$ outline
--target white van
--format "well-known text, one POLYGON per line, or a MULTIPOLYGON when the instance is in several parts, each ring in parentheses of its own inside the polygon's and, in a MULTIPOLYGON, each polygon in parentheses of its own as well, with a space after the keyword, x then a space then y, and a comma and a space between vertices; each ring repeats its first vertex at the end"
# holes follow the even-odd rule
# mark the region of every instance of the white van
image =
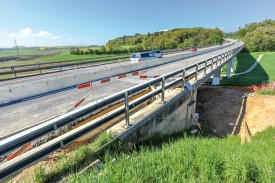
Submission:
POLYGON ((155 57, 160 58, 164 55, 163 54, 162 51, 158 50, 153 50, 149 53, 152 53, 155 57))
POLYGON ((148 52, 143 52, 141 53, 137 53, 131 54, 130 59, 130 63, 136 63, 145 61, 154 59, 156 58, 152 53, 148 52))

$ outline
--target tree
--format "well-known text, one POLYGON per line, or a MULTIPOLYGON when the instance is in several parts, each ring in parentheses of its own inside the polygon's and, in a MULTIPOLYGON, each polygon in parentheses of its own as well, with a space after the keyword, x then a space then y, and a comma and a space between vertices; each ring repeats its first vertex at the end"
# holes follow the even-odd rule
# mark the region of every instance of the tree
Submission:
POLYGON ((95 49, 94 52, 94 54, 99 55, 100 53, 101 52, 97 49, 95 49))
POLYGON ((98 49, 101 54, 105 54, 106 53, 106 49, 105 46, 100 46, 99 49, 98 49))
POLYGON ((89 48, 88 51, 88 53, 92 55, 94 53, 93 49, 89 48))
POLYGON ((76 48, 72 47, 71 49, 70 47, 70 54, 74 55, 75 53, 76 55, 76 48))
POLYGON ((75 53, 77 55, 81 54, 80 53, 80 52, 79 48, 76 48, 75 53))

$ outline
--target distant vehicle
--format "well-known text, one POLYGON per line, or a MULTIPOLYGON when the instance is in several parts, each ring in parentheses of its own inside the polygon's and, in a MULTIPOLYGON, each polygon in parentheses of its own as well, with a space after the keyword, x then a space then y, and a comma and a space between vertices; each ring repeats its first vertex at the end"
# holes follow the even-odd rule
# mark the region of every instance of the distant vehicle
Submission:
POLYGON ((141 53, 137 53, 131 54, 130 59, 130 63, 137 63, 145 61, 154 59, 156 58, 152 53, 148 52, 143 52, 141 53))
POLYGON ((162 51, 158 50, 153 50, 149 53, 151 53, 156 57, 161 58, 163 55, 162 51))
POLYGON ((197 51, 197 47, 193 46, 189 48, 189 51, 197 51))

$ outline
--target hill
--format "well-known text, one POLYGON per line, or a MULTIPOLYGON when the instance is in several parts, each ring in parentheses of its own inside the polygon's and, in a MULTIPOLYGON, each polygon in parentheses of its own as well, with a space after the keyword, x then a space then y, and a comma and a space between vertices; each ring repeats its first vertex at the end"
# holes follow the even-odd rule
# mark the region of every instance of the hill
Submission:
POLYGON ((245 47, 248 51, 252 52, 259 51, 275 51, 275 20, 265 20, 265 21, 257 23, 251 23, 246 25, 242 28, 241 28, 232 35, 234 37, 243 40, 245 43, 245 47))
POLYGON ((106 50, 119 50, 127 48, 132 52, 131 48, 132 49, 137 49, 133 51, 140 51, 158 49, 166 49, 181 48, 193 46, 200 46, 218 43, 222 43, 224 34, 219 28, 214 29, 210 29, 199 27, 196 28, 177 28, 172 30, 143 34, 136 34, 132 36, 125 36, 114 39, 109 41, 106 45, 106 50))

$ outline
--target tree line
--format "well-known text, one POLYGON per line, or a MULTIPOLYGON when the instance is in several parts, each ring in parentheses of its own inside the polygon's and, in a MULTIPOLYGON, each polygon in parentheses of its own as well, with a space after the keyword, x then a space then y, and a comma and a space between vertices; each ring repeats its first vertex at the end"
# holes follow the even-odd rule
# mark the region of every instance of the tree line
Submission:
POLYGON ((218 44, 223 42, 224 34, 219 28, 213 29, 204 28, 200 27, 195 28, 179 28, 167 31, 163 31, 151 33, 143 34, 136 34, 132 36, 125 36, 121 37, 108 41, 106 45, 102 46, 97 49, 85 48, 86 49, 75 48, 71 48, 70 51, 71 54, 81 55, 88 54, 108 54, 112 53, 114 54, 139 52, 157 49, 163 50, 168 49, 182 48, 186 48, 192 46, 202 46, 212 44, 218 44))
POLYGON ((236 38, 241 40, 244 41, 245 45, 245 49, 250 52, 261 51, 275 51, 275 20, 272 20, 268 19, 270 20, 265 20, 261 22, 257 23, 251 23, 244 26, 243 28, 239 27, 239 30, 229 36, 233 37, 231 38, 236 38))

